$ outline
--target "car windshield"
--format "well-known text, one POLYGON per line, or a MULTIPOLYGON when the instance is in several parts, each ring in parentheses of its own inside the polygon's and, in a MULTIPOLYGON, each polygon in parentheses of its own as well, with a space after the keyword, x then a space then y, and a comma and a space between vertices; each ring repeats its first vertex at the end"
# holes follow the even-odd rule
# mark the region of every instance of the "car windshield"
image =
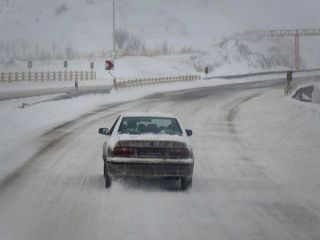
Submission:
POLYGON ((177 120, 178 119, 173 118, 155 117, 124 117, 121 123, 119 128, 118 133, 123 134, 161 134, 178 135, 182 135, 182 131, 177 120))

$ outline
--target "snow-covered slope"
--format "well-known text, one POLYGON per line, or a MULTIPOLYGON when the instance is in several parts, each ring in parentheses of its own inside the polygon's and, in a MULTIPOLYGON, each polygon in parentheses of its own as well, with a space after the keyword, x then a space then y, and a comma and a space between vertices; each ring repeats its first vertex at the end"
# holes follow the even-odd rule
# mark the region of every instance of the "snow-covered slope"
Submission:
MULTIPOLYGON (((224 42, 223 37, 246 30, 296 28, 316 28, 320 20, 318 12, 320 5, 319 0, 280 0, 259 1, 247 0, 153 0, 116 0, 116 25, 118 29, 123 29, 143 42, 151 55, 158 49, 163 54, 185 52, 197 52, 201 55, 190 60, 196 70, 206 64, 212 64, 214 68, 231 67, 234 71, 252 69, 286 68, 292 66, 292 39, 275 39, 263 41, 259 40, 254 43, 246 41, 240 42, 234 41, 224 42)), ((45 0, 0 0, 0 62, 4 63, 14 59, 25 59, 29 57, 36 59, 65 58, 90 58, 109 55, 112 45, 112 0, 61 0, 57 1, 45 0)), ((302 64, 306 67, 317 67, 320 63, 320 55, 313 49, 319 45, 319 38, 313 38, 317 40, 302 40, 301 46, 302 64)), ((184 61, 190 61, 189 55, 184 61)))
MULTIPOLYGON (((159 1, 141 0, 116 0, 117 27, 124 28, 142 38, 149 44, 160 44, 166 41, 171 44, 189 44, 202 41, 208 45, 212 37, 250 29, 291 28, 309 28, 316 27, 320 19, 318 12, 320 4, 317 0, 302 1, 298 0, 271 0, 267 1, 237 0, 163 0, 159 1)), ((58 45, 71 43, 75 48, 94 49, 111 49, 112 17, 112 0, 61 0, 57 1, 45 0, 0 0, 1 11, 0 16, 1 23, 0 30, 2 40, 25 39, 38 44, 51 46, 53 41, 58 45)))

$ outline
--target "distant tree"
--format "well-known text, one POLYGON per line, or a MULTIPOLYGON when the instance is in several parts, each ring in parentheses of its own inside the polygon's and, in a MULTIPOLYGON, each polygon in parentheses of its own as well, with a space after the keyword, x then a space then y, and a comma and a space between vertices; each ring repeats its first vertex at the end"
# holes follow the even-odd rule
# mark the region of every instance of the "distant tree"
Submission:
POLYGON ((115 42, 117 46, 118 49, 122 49, 124 47, 125 43, 127 43, 128 42, 130 38, 130 34, 124 29, 117 29, 115 32, 115 42))
POLYGON ((163 42, 162 47, 161 45, 161 50, 162 54, 168 54, 169 52, 169 48, 167 42, 163 42))
POLYGON ((66 46, 65 49, 65 57, 68 59, 75 59, 79 55, 75 49, 70 45, 70 44, 66 46))
POLYGON ((52 52, 52 53, 55 57, 57 47, 55 42, 52 42, 51 48, 52 52))
POLYGON ((3 44, 4 43, 0 41, 0 59, 2 57, 4 48, 3 44))
POLYGON ((55 10, 55 15, 58 16, 62 14, 64 12, 68 10, 68 9, 65 3, 62 3, 62 4, 58 6, 55 10))
POLYGON ((38 60, 42 61, 46 60, 50 60, 52 58, 50 52, 45 50, 46 49, 41 49, 41 51, 39 53, 38 60))
POLYGON ((34 57, 37 59, 39 57, 40 49, 38 42, 35 46, 34 53, 34 57))
POLYGON ((29 48, 29 43, 25 40, 24 39, 21 43, 22 55, 23 58, 26 58, 27 54, 28 46, 29 48))

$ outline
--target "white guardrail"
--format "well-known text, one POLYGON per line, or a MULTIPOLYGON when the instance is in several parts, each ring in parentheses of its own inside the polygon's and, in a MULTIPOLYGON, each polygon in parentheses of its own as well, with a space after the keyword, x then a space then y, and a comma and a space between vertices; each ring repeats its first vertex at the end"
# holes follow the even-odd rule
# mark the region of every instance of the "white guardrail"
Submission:
POLYGON ((43 71, 41 72, 0 72, 0 82, 9 82, 30 81, 62 81, 83 80, 95 80, 96 78, 96 72, 94 71, 43 71))
POLYGON ((185 75, 181 76, 168 77, 150 78, 136 79, 117 81, 119 80, 114 80, 113 84, 113 88, 115 89, 124 88, 136 87, 141 86, 155 84, 159 84, 175 82, 188 81, 199 80, 202 78, 198 75, 185 75))

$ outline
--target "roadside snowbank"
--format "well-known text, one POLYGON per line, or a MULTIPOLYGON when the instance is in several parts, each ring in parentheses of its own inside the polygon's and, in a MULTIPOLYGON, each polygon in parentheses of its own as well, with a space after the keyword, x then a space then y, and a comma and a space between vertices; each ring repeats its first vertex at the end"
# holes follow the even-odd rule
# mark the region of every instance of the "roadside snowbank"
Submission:
POLYGON ((288 190, 309 201, 311 205, 320 199, 319 185, 320 187, 320 174, 318 170, 319 163, 320 135, 320 104, 299 102, 291 98, 283 96, 283 91, 279 89, 268 92, 261 96, 254 98, 240 106, 237 122, 238 130, 244 145, 255 153, 252 157, 252 163, 258 167, 263 169, 272 180, 274 184, 286 185, 288 190))
POLYGON ((320 84, 318 83, 319 84, 314 84, 314 87, 312 95, 312 101, 315 103, 320 103, 320 84))

